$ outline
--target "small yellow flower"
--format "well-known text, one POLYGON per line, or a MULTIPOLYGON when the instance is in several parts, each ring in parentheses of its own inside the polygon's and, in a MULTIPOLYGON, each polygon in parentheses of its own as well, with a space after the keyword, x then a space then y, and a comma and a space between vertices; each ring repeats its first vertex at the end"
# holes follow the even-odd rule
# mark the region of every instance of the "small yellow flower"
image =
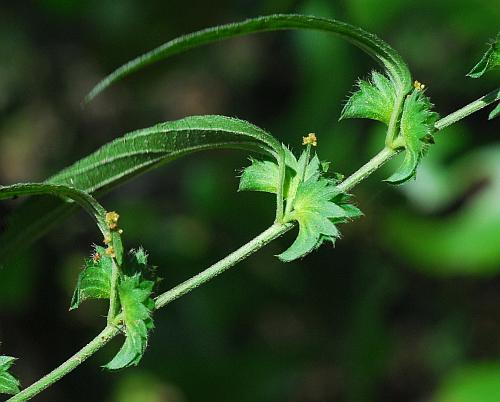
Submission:
POLYGON ((427 87, 425 86, 427 85, 423 84, 417 80, 415 80, 413 84, 414 88, 418 90, 423 90, 427 87))
POLYGON ((317 138, 315 134, 316 133, 309 133, 307 137, 303 137, 303 140, 302 145, 311 145, 316 147, 317 145, 317 138))
POLYGON ((107 245, 107 244, 111 243, 112 240, 110 236, 106 236, 105 238, 104 236, 103 243, 107 245))
POLYGON ((95 263, 99 262, 101 259, 101 255, 100 253, 96 251, 96 252, 92 254, 92 259, 94 262, 95 263))
POLYGON ((108 246, 106 250, 106 254, 111 257, 114 258, 115 256, 115 252, 113 247, 112 246, 108 246))
POLYGON ((105 218, 105 220, 109 228, 112 230, 116 229, 118 226, 118 224, 119 214, 114 211, 110 212, 107 212, 105 218))

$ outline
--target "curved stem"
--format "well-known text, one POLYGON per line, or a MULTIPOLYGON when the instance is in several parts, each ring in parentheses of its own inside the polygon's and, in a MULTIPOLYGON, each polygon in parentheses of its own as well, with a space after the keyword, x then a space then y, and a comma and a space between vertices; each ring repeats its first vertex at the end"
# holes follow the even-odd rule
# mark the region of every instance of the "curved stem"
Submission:
POLYGON ((115 336, 119 333, 119 328, 115 326, 107 326, 104 330, 78 352, 54 370, 33 384, 12 397, 7 402, 16 402, 27 401, 41 392, 73 370, 77 367, 84 361, 104 346, 115 336))
POLYGON ((500 88, 497 88, 489 93, 465 106, 458 110, 450 114, 439 120, 435 123, 435 127, 438 131, 458 121, 483 108, 500 99, 500 88))

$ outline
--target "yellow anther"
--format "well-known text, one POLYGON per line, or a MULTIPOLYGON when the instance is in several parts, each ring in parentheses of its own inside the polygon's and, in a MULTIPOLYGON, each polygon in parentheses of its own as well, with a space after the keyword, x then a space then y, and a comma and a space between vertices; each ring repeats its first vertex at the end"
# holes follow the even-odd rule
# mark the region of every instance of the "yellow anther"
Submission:
POLYGON ((101 255, 100 253, 96 251, 92 256, 93 261, 96 263, 101 260, 101 255))
POLYGON ((104 236, 103 243, 107 245, 107 244, 111 243, 112 240, 110 236, 106 236, 105 238, 104 236))
POLYGON ((417 80, 415 80, 413 84, 414 88, 418 90, 423 90, 427 87, 425 86, 427 85, 423 84, 417 80))
POLYGON ((107 212, 105 218, 105 220, 109 228, 112 230, 116 229, 118 225, 119 214, 114 211, 110 212, 107 212))
POLYGON ((106 250, 106 254, 111 257, 114 258, 115 256, 115 252, 113 247, 112 246, 108 246, 106 250))
POLYGON ((309 133, 307 137, 303 137, 303 140, 302 145, 311 145, 316 147, 317 145, 317 138, 315 134, 316 133, 309 133))

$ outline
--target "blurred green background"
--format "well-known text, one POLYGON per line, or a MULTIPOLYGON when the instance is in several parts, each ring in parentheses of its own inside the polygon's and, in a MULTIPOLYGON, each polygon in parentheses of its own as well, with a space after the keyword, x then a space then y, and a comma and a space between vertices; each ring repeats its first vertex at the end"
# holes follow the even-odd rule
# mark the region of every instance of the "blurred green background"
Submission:
MULTIPOLYGON (((355 189, 356 201, 367 216, 341 228, 344 236, 334 249, 326 246, 304 260, 285 265, 272 256, 288 247, 294 234, 278 240, 227 273, 157 313, 148 351, 139 367, 109 374, 99 368, 119 348, 119 339, 34 400, 41 401, 166 402, 362 401, 500 402, 500 161, 499 120, 488 122, 485 110, 438 135, 437 142, 420 168, 417 181, 395 189, 381 182, 392 168, 384 169, 355 189)), ((208 26, 275 12, 300 12, 341 19, 374 32, 394 46, 407 60, 415 78, 426 84, 439 113, 443 116, 498 86, 498 71, 477 80, 464 78, 499 28, 500 8, 497 0, 406 0, 328 0, 96 1, 41 0, 0 4, 0 184, 41 180, 123 133, 187 115, 211 113, 241 117, 267 129, 298 151, 303 134, 318 133, 320 158, 331 160, 333 169, 348 175, 379 150, 383 142, 383 126, 370 121, 337 121, 342 106, 357 77, 365 77, 377 65, 357 49, 328 34, 289 32, 262 34, 201 48, 151 67, 115 86, 83 110, 79 102, 96 82, 120 64, 173 37, 208 26)), ((164 280, 161 289, 167 289, 210 265, 266 228, 273 219, 274 199, 268 194, 236 193, 238 171, 248 163, 244 153, 223 151, 186 157, 124 185, 102 200, 107 208, 119 211, 128 247, 145 246, 164 280)), ((67 312, 76 278, 91 244, 101 238, 82 212, 70 218, 0 272, 0 353, 20 357, 13 370, 26 386, 59 364, 95 335, 104 324, 105 304, 91 301, 74 312, 67 312)), ((15 204, 0 203, 0 225, 15 204)))

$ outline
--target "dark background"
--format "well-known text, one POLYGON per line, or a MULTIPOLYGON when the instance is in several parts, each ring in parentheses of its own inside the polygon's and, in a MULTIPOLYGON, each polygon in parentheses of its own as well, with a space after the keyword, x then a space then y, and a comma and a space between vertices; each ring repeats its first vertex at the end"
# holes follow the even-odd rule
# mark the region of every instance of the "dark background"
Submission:
MULTIPOLYGON (((156 327, 141 366, 110 374, 101 369, 120 345, 118 339, 34 400, 45 401, 174 402, 195 401, 240 402, 281 401, 308 402, 340 401, 463 402, 500 402, 500 152, 498 120, 488 122, 486 109, 439 134, 414 183, 394 188, 381 182, 393 168, 384 168, 354 190, 357 203, 367 216, 341 228, 344 237, 333 249, 327 245, 303 260, 285 265, 272 256, 287 248, 295 234, 279 239, 232 270, 155 314, 156 327)), ((408 62, 415 78, 426 84, 438 112, 443 116, 498 86, 498 71, 475 81, 464 76, 485 51, 485 42, 497 33, 500 14, 498 1, 311 0, 163 1, 112 0, 86 1, 4 1, 0 6, 0 184, 41 180, 126 132, 192 114, 223 114, 246 119, 266 129, 299 152, 301 137, 312 131, 318 133, 320 158, 331 160, 334 171, 352 173, 383 146, 383 125, 370 121, 336 121, 343 104, 357 77, 365 77, 376 65, 359 50, 326 33, 294 32, 261 34, 204 47, 157 64, 117 84, 83 110, 79 102, 97 81, 122 63, 173 37, 213 25, 275 12, 299 12, 337 18, 373 31, 395 47, 408 62)), ((238 170, 247 165, 247 154, 222 150, 186 157, 124 185, 103 199, 105 207, 119 211, 128 247, 145 246, 163 278, 163 291, 196 273, 252 238, 273 221, 274 199, 268 194, 236 193, 238 170)), ((89 302, 73 313, 67 311, 76 278, 91 244, 100 239, 91 221, 82 212, 70 218, 0 272, 0 353, 19 357, 13 370, 25 386, 47 373, 93 337, 104 326, 105 302, 89 302)), ((0 205, 0 219, 4 221, 11 204, 0 205)))

